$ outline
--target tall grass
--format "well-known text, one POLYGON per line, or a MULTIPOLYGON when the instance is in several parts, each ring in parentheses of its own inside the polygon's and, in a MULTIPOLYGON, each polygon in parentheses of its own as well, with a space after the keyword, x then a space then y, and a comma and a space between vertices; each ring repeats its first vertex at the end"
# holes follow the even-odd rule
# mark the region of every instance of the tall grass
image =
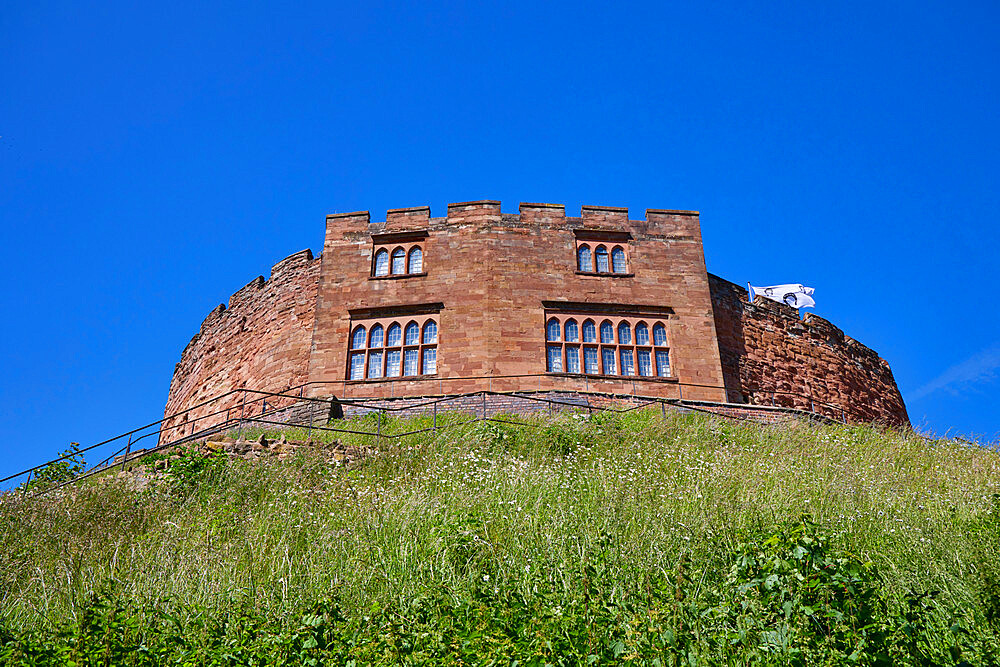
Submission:
MULTIPOLYGON (((796 422, 774 426, 724 421, 702 415, 667 415, 651 411, 624 414, 566 415, 466 424, 460 414, 443 417, 440 429, 398 439, 338 435, 345 443, 377 448, 377 453, 347 468, 330 464, 319 447, 282 462, 229 461, 206 467, 196 477, 158 483, 139 491, 128 477, 99 479, 56 496, 28 501, 9 495, 0 504, 0 623, 9 638, 54 631, 86 622, 97 596, 209 615, 244 609, 276 623, 298 624, 303 610, 329 599, 358 628, 389 610, 405 619, 416 601, 444 594, 452 601, 487 599, 498 609, 514 598, 547 607, 549 616, 590 605, 597 585, 609 610, 642 595, 649 616, 654 582, 668 582, 670 600, 701 605, 686 624, 696 646, 684 654, 700 660, 791 661, 796 652, 752 648, 745 637, 710 645, 703 637, 733 587, 732 571, 751 548, 766 553, 779 531, 806 516, 830 551, 868 571, 885 616, 881 631, 906 635, 907 614, 924 608, 925 649, 896 648, 898 660, 992 661, 1000 607, 1000 524, 996 503, 1000 488, 1000 458, 994 451, 945 440, 929 443, 915 436, 868 426, 827 426, 796 422)), ((424 419, 382 422, 383 433, 431 426, 424 419)), ((679 643, 675 630, 664 642, 679 643)), ((312 431, 314 439, 334 436, 312 431)))

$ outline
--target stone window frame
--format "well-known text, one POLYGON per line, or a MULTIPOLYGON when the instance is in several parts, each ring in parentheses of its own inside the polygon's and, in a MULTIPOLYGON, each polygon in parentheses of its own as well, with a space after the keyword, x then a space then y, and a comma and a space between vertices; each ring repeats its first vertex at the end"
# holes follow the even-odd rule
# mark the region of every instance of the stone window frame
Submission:
POLYGON ((646 314, 626 315, 598 312, 562 312, 546 310, 543 328, 545 370, 546 374, 581 375, 592 377, 638 378, 645 380, 677 381, 673 371, 675 360, 672 355, 670 317, 666 314, 646 314), (648 353, 650 375, 640 375, 640 352, 648 353), (639 344, 635 333, 636 327, 641 324, 647 327, 647 344, 639 344), (597 373, 587 372, 587 349, 596 355, 597 373), (657 344, 652 332, 656 326, 662 326, 666 334, 664 344, 657 344), (611 343, 603 342, 600 331, 608 325, 612 326, 613 338, 611 343), (597 336, 595 341, 585 341, 584 331, 589 320, 597 336), (662 376, 656 352, 667 354, 666 374, 662 376), (576 340, 567 340, 567 323, 576 322, 576 340), (622 343, 620 333, 623 325, 627 326, 629 343, 622 343), (630 359, 631 374, 624 373, 623 359, 630 359), (614 370, 607 373, 608 359, 607 355, 612 355, 614 370), (558 330, 559 340, 553 340, 552 332, 558 330), (555 368, 556 359, 560 367, 555 368))
POLYGON ((369 280, 394 280, 427 276, 427 254, 426 247, 427 234, 420 232, 391 233, 373 234, 372 239, 371 270, 369 280), (385 273, 379 273, 379 257, 385 252, 385 273), (414 255, 418 251, 420 258, 420 266, 414 268, 414 255), (394 266, 396 258, 400 260, 400 266, 394 266), (401 268, 401 271, 394 271, 395 268, 401 268), (411 270, 419 267, 417 271, 411 270))
POLYGON ((635 276, 632 266, 631 234, 627 232, 618 232, 577 230, 575 234, 574 257, 574 266, 578 275, 623 278, 635 276), (598 256, 603 249, 607 259, 607 271, 598 269, 598 256), (617 270, 615 259, 616 253, 620 253, 623 265, 617 270), (582 254, 585 249, 587 253, 587 260, 583 258, 582 254), (589 266, 582 266, 586 262, 589 266))
POLYGON ((432 377, 437 375, 438 361, 437 350, 440 344, 440 330, 439 315, 435 313, 403 314, 397 316, 373 317, 352 317, 348 339, 347 362, 345 377, 347 382, 374 382, 432 377), (406 355, 408 351, 416 353, 417 363, 417 374, 406 375, 406 355), (389 368, 389 355, 394 352, 399 352, 398 375, 387 375, 389 368), (388 332, 395 324, 401 328, 398 344, 388 345, 388 332), (418 333, 416 344, 409 343, 405 333, 410 324, 416 324, 418 333), (436 329, 433 341, 425 343, 425 334, 428 324, 433 324, 436 329), (353 377, 352 372, 356 355, 361 355, 360 377, 353 377), (356 332, 363 327, 365 332, 363 348, 355 345, 356 332), (372 331, 381 326, 380 345, 372 346, 372 331), (425 372, 429 353, 434 356, 434 368, 432 372, 425 372), (379 366, 376 370, 370 366, 376 354, 378 359, 379 366))

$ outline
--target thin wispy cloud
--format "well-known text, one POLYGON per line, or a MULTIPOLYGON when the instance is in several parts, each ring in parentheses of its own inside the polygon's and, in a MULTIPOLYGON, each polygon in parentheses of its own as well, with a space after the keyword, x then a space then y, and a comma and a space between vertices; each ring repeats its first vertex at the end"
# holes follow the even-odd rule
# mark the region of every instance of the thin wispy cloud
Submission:
POLYGON ((979 352, 967 359, 950 367, 937 377, 908 394, 908 401, 915 401, 941 390, 947 390, 953 393, 970 388, 975 385, 994 380, 1000 375, 1000 343, 996 343, 991 346, 979 352))

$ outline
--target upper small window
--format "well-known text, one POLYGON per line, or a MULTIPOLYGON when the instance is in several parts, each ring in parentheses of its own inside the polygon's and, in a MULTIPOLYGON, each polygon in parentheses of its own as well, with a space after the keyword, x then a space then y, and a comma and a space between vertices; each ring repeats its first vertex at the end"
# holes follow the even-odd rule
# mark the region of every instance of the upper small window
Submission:
POLYGON ((405 273, 405 252, 403 248, 396 248, 392 253, 392 259, 391 266, 393 275, 399 275, 405 273))
POLYGON ((560 341, 560 324, 558 320, 553 318, 548 321, 546 332, 547 341, 560 341))
POLYGON ((419 246, 415 246, 410 251, 408 261, 407 273, 414 274, 422 272, 422 250, 419 246))
POLYGON ((603 245, 597 247, 595 255, 596 255, 596 269, 598 273, 609 273, 609 258, 607 249, 603 245))
POLYGON ((613 272, 621 274, 627 273, 626 258, 624 250, 619 246, 615 246, 612 251, 611 255, 613 272))
POLYGON ((590 246, 582 245, 578 249, 578 270, 582 272, 593 272, 593 267, 590 246))
POLYGON ((383 249, 377 252, 375 256, 375 263, 374 276, 383 276, 388 275, 389 265, 389 252, 383 249))

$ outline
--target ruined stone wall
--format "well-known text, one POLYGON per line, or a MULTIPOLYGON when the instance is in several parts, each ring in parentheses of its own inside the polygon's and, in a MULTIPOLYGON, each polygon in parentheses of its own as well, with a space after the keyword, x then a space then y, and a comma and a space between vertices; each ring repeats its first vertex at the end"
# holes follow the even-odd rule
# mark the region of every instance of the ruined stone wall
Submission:
MULTIPOLYGON (((234 389, 245 387, 265 391, 282 391, 306 382, 310 347, 315 317, 316 292, 320 263, 309 250, 302 250, 273 265, 268 281, 260 276, 232 295, 227 306, 221 304, 209 314, 184 350, 172 379, 164 416, 169 416, 234 389)), ((225 400, 194 410, 165 424, 161 441, 176 439, 223 420, 227 409, 239 412, 242 396, 234 395, 225 400), (219 411, 222 415, 206 418, 209 413, 219 411)))
POLYGON ((872 350, 851 338, 825 319, 808 313, 801 321, 796 310, 759 296, 750 304, 746 290, 719 277, 709 274, 718 340, 728 400, 732 402, 787 406, 808 410, 821 408, 820 403, 829 403, 844 409, 848 418, 861 421, 877 421, 897 425, 908 423, 907 412, 889 365, 872 350))

